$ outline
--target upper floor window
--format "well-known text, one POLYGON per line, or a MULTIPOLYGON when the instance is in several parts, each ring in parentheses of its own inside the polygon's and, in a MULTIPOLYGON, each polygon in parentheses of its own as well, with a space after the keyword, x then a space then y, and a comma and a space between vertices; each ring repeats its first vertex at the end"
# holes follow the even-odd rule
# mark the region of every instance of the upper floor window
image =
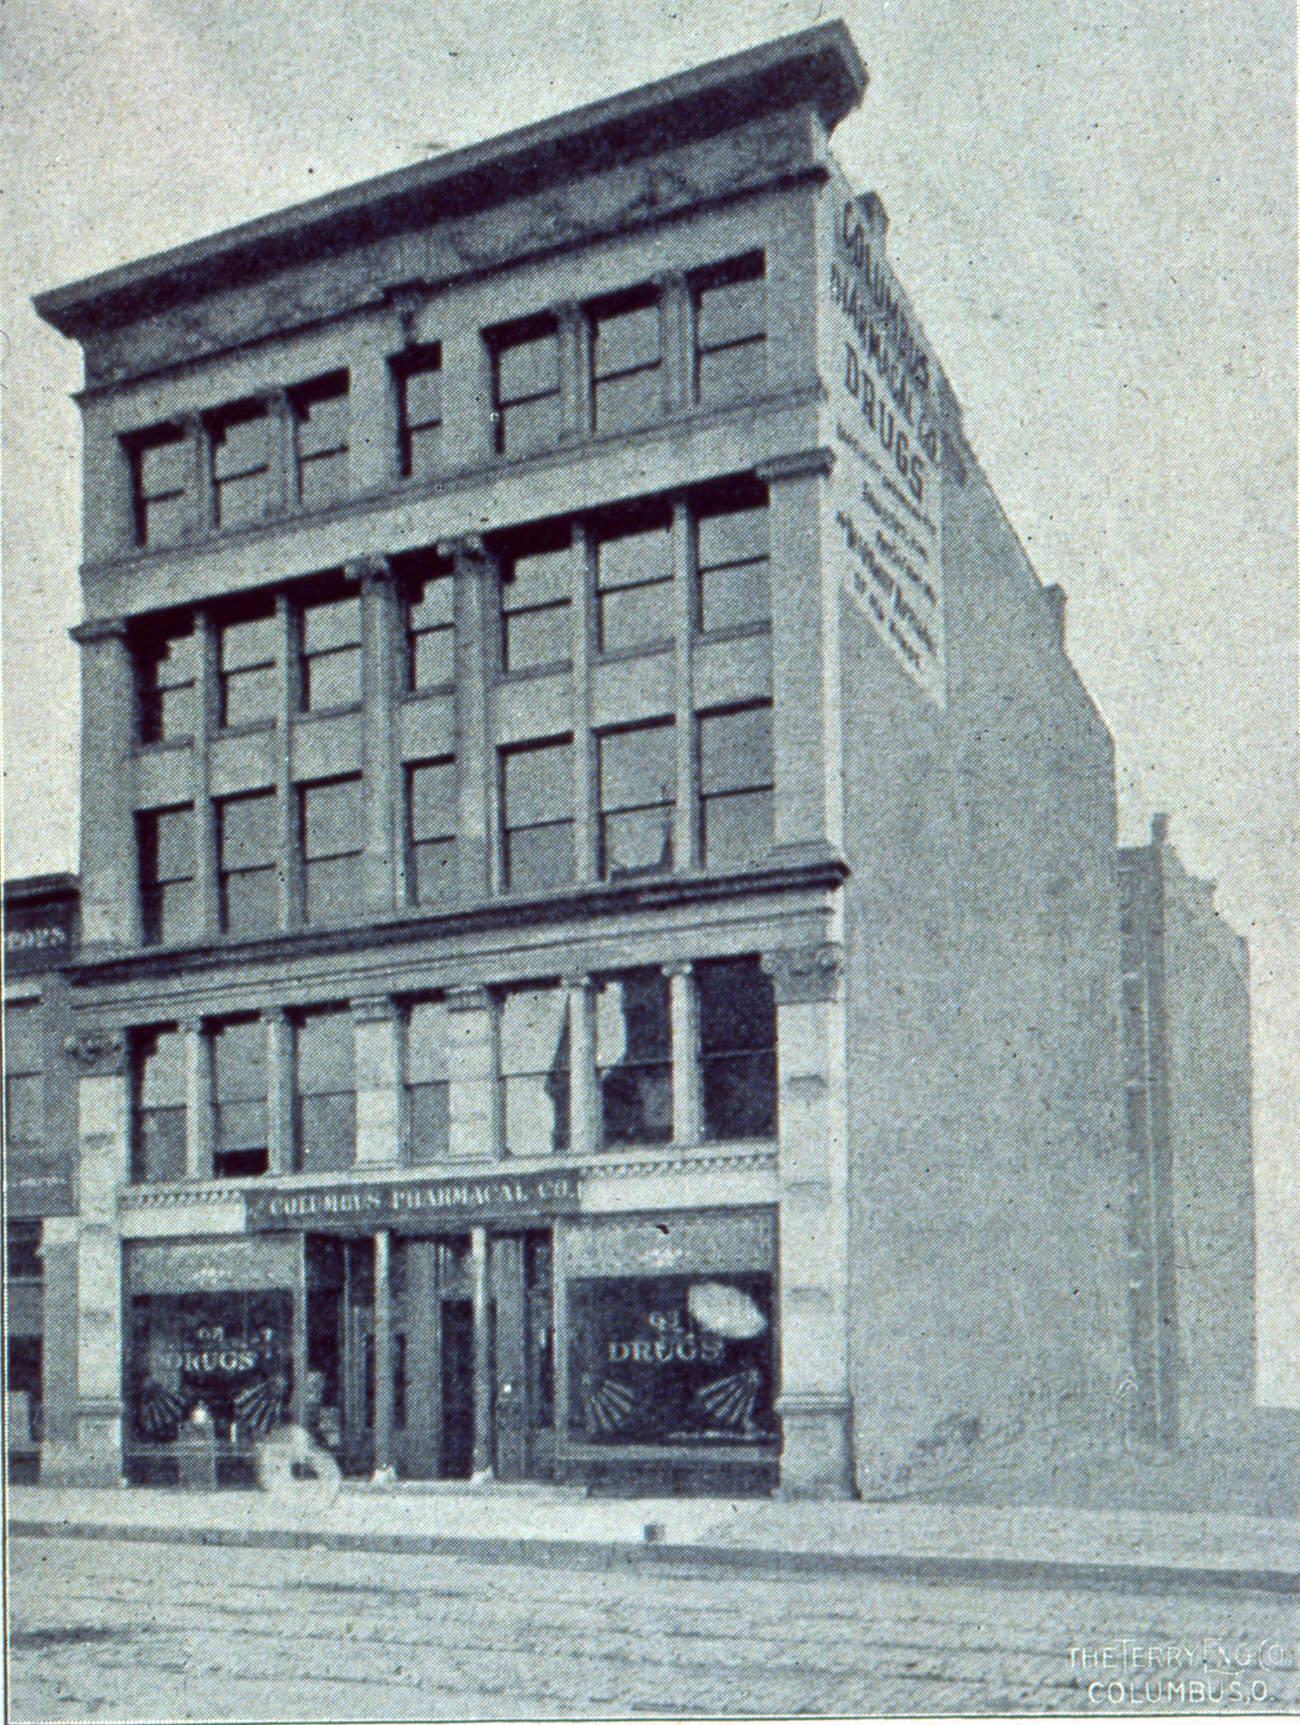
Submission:
POLYGON ((514 542, 503 559, 501 573, 501 663, 504 671, 561 666, 571 660, 572 644, 570 607, 573 584, 573 570, 570 529, 543 530, 514 542))
POLYGON ((673 564, 671 512, 666 504, 609 518, 595 529, 598 649, 605 653, 637 650, 663 644, 673 638, 673 564))
POLYGON ((701 809, 701 839, 704 867, 710 869, 742 866, 762 859, 770 851, 773 834, 774 760, 770 703, 764 703, 700 715, 698 722, 699 762, 701 809))
POLYGON ((671 1029, 668 978, 658 970, 640 970, 602 980, 596 994, 596 1052, 601 1105, 602 1136, 604 1144, 669 1141, 673 1131, 671 1029))
POLYGON ((134 534, 136 544, 150 548, 173 545, 183 538, 187 522, 186 494, 189 465, 189 441, 182 426, 170 424, 155 427, 126 440, 132 475, 134 534))
POLYGON ((343 499, 348 490, 349 401, 349 376, 344 369, 296 387, 289 396, 296 437, 298 499, 304 509, 320 508, 343 499))
POLYGON ((303 869, 304 919, 311 924, 358 921, 362 904, 364 839, 361 776, 357 775, 302 785, 299 789, 303 869))
POLYGON ((297 1023, 295 1041, 295 1084, 297 1107, 297 1168, 312 1172, 338 1171, 351 1167, 355 1156, 356 1130, 355 1036, 352 1015, 346 1008, 308 1013, 297 1023))
POLYGON ((672 865, 676 772, 674 724, 670 721, 603 733, 598 737, 599 757, 600 847, 602 878, 613 880, 671 869, 672 865))
POLYGON ((420 904, 445 903, 456 894, 456 762, 452 756, 407 766, 407 801, 409 836, 408 867, 408 893, 412 902, 420 904))
POLYGON ((658 296, 652 288, 643 288, 588 307, 591 350, 592 422, 597 433, 641 426, 658 417, 663 411, 662 345, 658 296))
POLYGON ((438 1161, 447 1155, 449 1144, 449 1086, 447 1062, 448 1016, 446 1005, 440 1001, 421 1001, 411 1005, 406 1026, 406 1075, 409 1161, 418 1165, 438 1161))
POLYGON ((776 1010, 773 984, 755 957, 701 962, 695 966, 699 1005, 700 1065, 705 1135, 714 1140, 772 1136, 776 1129, 777 1058, 776 1010))
MULTIPOLYGON (((43 1280, 43 1260, 41 1246, 42 1225, 40 1221, 23 1221, 9 1220, 6 1224, 5 1275, 9 1281, 21 1280, 34 1281, 43 1280)), ((15 1388, 12 1369, 10 1375, 10 1388, 15 1388)))
POLYGON ((499 454, 522 455, 557 443, 562 425, 562 402, 558 326, 555 318, 547 314, 487 333, 492 360, 495 445, 499 454))
POLYGON ((361 603, 358 593, 333 595, 303 604, 301 611, 301 706, 303 711, 335 710, 360 704, 362 697, 361 603))
POLYGON ((44 1101, 44 1024, 41 1004, 37 1002, 13 1002, 4 1007, 4 1141, 13 1148, 35 1149, 43 1144, 45 1136, 44 1101))
POLYGON ((236 614, 218 625, 219 726, 230 729, 274 722, 278 709, 279 683, 277 668, 278 622, 274 606, 264 601, 254 608, 236 614))
POLYGON ((141 743, 152 744, 193 739, 196 722, 196 692, 200 643, 191 619, 182 623, 144 631, 136 641, 134 654, 137 678, 139 734, 141 743))
POLYGON ((434 345, 410 348, 393 359, 392 369, 397 402, 399 472, 404 479, 425 477, 437 471, 441 451, 442 425, 441 346, 434 345))
POLYGON ((510 1156, 544 1155, 568 1149, 570 1138, 570 1043, 567 998, 563 988, 546 986, 512 989, 502 999, 499 1033, 499 1067, 502 1092, 505 1145, 510 1156))
POLYGON ((546 892, 572 883, 575 874, 574 817, 575 784, 572 739, 564 739, 521 745, 502 751, 503 885, 513 892, 546 892))
POLYGON ((195 906, 195 841, 193 804, 137 814, 139 873, 143 936, 146 943, 172 944, 192 936, 195 906))
POLYGON ((696 274, 691 281, 695 337, 695 397, 702 404, 721 403, 760 393, 765 385, 765 352, 766 324, 763 253, 756 252, 696 274))
POLYGON ((222 929, 230 935, 246 937, 273 931, 279 924, 278 864, 279 854, 277 797, 273 789, 220 799, 217 804, 218 868, 222 929))
POLYGON ((184 1038, 175 1026, 138 1032, 134 1039, 132 1070, 135 1108, 132 1147, 132 1178, 136 1181, 174 1181, 186 1176, 186 1124, 184 1038))
POLYGON ((768 513, 765 487, 741 481, 710 492, 695 511, 695 556, 698 600, 697 623, 704 633, 771 622, 768 513))
POLYGON ((276 426, 263 400, 252 400, 222 410, 208 420, 216 526, 228 529, 260 521, 280 499, 273 484, 272 441, 276 426))
POLYGON ((213 1073, 213 1174, 221 1179, 261 1175, 268 1168, 268 1071, 266 1026, 258 1017, 228 1020, 215 1028, 212 1039, 213 1073))
POLYGON ((455 677, 454 580, 451 564, 439 559, 414 572, 404 584, 406 687, 412 692, 452 686, 455 677))

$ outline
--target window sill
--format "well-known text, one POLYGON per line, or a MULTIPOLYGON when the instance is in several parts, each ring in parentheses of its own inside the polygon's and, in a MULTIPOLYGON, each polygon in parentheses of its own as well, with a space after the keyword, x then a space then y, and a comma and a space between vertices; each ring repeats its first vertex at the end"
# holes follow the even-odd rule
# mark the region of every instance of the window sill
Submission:
POLYGON ((423 700, 437 698, 444 698, 455 693, 455 681, 451 680, 437 684, 408 690, 398 696, 398 705, 417 704, 423 700))
POLYGON ((272 733, 276 728, 276 719, 266 719, 235 726, 218 728, 214 733, 214 740, 244 737, 272 733))
POLYGON ((191 734, 183 737, 137 742, 134 752, 139 756, 151 757, 181 752, 194 746, 195 737, 191 734))
POLYGON ((624 663, 638 659, 654 657, 672 651, 676 644, 674 636, 668 636, 632 647, 596 652, 592 657, 593 665, 624 663))
POLYGON ((767 619, 710 630, 696 630, 691 640, 693 645, 702 645, 763 636, 771 636, 771 620, 767 619))
POLYGON ((363 704, 360 700, 340 705, 300 710, 293 715, 295 723, 316 720, 324 720, 362 712, 363 704))

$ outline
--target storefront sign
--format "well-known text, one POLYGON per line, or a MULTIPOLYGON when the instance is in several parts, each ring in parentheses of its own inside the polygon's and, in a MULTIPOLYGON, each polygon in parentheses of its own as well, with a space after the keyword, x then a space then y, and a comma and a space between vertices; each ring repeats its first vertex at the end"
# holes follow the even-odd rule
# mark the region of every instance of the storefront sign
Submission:
POLYGON ((12 1217, 38 1217, 75 1213, 70 1158, 61 1158, 56 1164, 47 1160, 25 1159, 20 1151, 7 1148, 5 1158, 5 1189, 7 1212, 12 1217))
POLYGON ((47 970, 65 961, 71 953, 74 908, 72 901, 60 904, 26 907, 19 905, 6 908, 4 920, 4 951, 6 971, 12 975, 47 970))
POLYGON ((367 1227, 433 1228, 545 1217, 578 1209, 580 1175, 573 1169, 513 1174, 467 1176, 451 1179, 387 1182, 247 1192, 247 1227, 252 1230, 364 1231, 367 1227))
POLYGON ((820 265, 819 358, 827 393, 827 439, 836 460, 826 492, 825 542, 839 565, 843 589, 870 621, 903 670, 941 707, 946 701, 941 545, 942 493, 941 440, 932 364, 922 337, 884 255, 885 217, 878 205, 857 200, 842 177, 834 174, 827 188, 825 253, 820 265))

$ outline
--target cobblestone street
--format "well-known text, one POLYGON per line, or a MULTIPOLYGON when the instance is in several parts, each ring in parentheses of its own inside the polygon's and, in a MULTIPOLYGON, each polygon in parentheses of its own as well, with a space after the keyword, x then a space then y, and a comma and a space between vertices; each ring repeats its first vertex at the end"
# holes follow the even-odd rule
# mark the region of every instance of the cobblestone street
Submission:
POLYGON ((222 1549, 103 1540, 15 1538, 9 1547, 9 1717, 15 1721, 134 1720, 398 1720, 762 1715, 858 1716, 862 1714, 1272 1712, 1300 1709, 1295 1600, 1281 1595, 1216 1593, 1175 1595, 897 1582, 862 1576, 783 1577, 659 1563, 618 1567, 529 1564, 331 1550, 222 1549), (1125 1645, 1141 1649, 1139 1665, 1124 1672, 1125 1645))

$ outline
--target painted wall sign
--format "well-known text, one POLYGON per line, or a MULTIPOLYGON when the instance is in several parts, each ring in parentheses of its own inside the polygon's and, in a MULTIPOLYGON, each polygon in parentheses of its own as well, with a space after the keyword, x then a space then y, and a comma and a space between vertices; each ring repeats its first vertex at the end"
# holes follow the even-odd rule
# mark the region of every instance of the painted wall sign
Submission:
POLYGON ((6 971, 10 974, 30 973, 48 969, 65 961, 71 953, 74 906, 70 903, 32 907, 15 906, 6 909, 4 919, 4 951, 6 971))
POLYGON ((819 362, 827 393, 825 440, 835 452, 835 466, 825 493, 824 544, 839 563, 843 589, 867 617, 904 671, 941 707, 946 701, 941 545, 942 495, 941 438, 930 355, 884 255, 886 219, 874 199, 858 200, 841 176, 833 174, 824 195, 819 293, 819 362))
POLYGON ((390 1227, 466 1225, 570 1212, 578 1207, 580 1178, 576 1170, 473 1175, 439 1180, 397 1181, 246 1192, 247 1225, 250 1230, 361 1230, 372 1225, 390 1227))

